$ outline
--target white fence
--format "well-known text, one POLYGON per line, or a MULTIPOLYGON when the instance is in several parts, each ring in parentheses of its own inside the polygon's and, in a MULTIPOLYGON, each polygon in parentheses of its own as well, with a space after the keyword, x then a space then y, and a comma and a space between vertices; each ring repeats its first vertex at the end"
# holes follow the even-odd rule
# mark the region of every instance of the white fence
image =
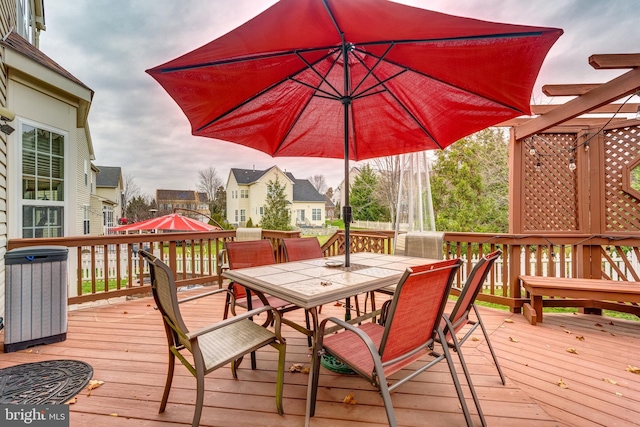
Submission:
MULTIPOLYGON (((206 275, 215 274, 216 270, 216 256, 210 261, 214 271, 209 271, 209 254, 203 254, 204 262, 200 262, 201 258, 199 253, 195 254, 195 263, 190 253, 186 254, 186 263, 183 259, 184 254, 177 253, 177 274, 202 274, 206 275), (196 271, 191 271, 194 266, 196 271), (203 265, 203 271, 200 270, 203 265), (186 271, 182 268, 186 267, 186 271)), ((613 263, 603 262, 602 268, 605 273, 614 280, 620 280, 619 270, 627 277, 633 277, 622 257, 615 253, 611 255, 613 263)), ((105 259, 103 251, 96 251, 95 258, 95 274, 96 280, 105 280, 105 259)), ((556 254, 551 262, 555 263, 555 271, 559 272, 564 269, 564 277, 571 277, 572 263, 570 257, 565 258, 563 265, 556 254)), ((82 280, 91 280, 91 253, 83 253, 82 260, 82 280)), ((117 278, 117 269, 115 249, 108 251, 108 277, 112 279, 117 278)), ((127 258, 128 256, 126 246, 120 252, 120 277, 126 279, 129 275, 127 258)), ((500 257, 495 263, 493 273, 494 287, 501 287, 503 261, 500 257)), ((635 272, 640 272, 640 263, 634 253, 630 252, 627 256, 628 263, 635 272)), ((139 273, 140 263, 139 256, 135 252, 132 257, 132 276, 136 277, 139 273)), ((542 258, 542 276, 548 275, 550 265, 548 256, 544 254, 542 258)), ((537 262, 535 253, 531 253, 529 259, 529 271, 535 271, 537 262)), ((461 267, 462 280, 466 279, 470 271, 466 262, 461 267)), ((521 257, 521 271, 525 271, 525 253, 521 257)), ((472 267, 479 261, 476 255, 472 259, 472 267)), ((160 249, 154 249, 154 254, 160 257, 160 249)))

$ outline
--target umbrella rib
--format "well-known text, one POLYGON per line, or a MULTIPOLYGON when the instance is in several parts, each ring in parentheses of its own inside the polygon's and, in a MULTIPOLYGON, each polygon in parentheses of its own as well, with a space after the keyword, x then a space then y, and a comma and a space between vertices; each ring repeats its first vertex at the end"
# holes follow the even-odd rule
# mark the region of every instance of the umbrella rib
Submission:
MULTIPOLYGON (((368 76, 372 74, 374 69, 376 69, 379 64, 384 60, 390 51, 394 46, 394 43, 390 43, 385 52, 381 56, 377 58, 377 62, 368 71, 368 72, 361 80, 353 90, 352 92, 352 96, 356 96, 355 94, 360 86, 364 83, 368 76)), ((371 88, 367 89, 363 93, 371 89, 371 88)))
POLYGON ((502 39, 513 38, 521 38, 541 36, 544 32, 542 31, 532 31, 528 32, 520 32, 503 34, 497 33, 472 36, 449 37, 441 38, 413 39, 393 40, 387 40, 385 41, 381 40, 370 42, 357 43, 357 46, 373 46, 390 44, 394 44, 398 45, 403 44, 428 43, 451 42, 456 42, 468 40, 502 39))
MULTIPOLYGON (((200 132, 210 126, 217 121, 228 115, 259 97, 263 94, 269 91, 278 85, 283 83, 284 79, 280 80, 252 96, 247 98, 247 99, 231 108, 222 114, 212 119, 197 129, 196 132, 200 132)), ((304 60, 297 52, 293 52, 299 56, 301 60, 317 74, 317 72, 309 62, 304 60)), ((333 54, 335 52, 330 52, 317 60, 316 63, 322 61, 333 54)), ((289 76, 285 80, 290 79, 304 85, 306 84, 289 76)), ((304 68, 295 72, 294 75, 300 73, 304 68)), ((327 79, 319 75, 323 82, 327 79)), ((313 89, 314 87, 306 85, 313 89)), ((318 88, 315 88, 317 90, 322 90, 318 88)), ((329 92, 324 92, 330 94, 329 92)))
MULTIPOLYGON (((308 69, 310 69, 324 82, 340 97, 341 95, 339 91, 326 79, 326 76, 322 76, 319 71, 316 70, 313 65, 309 63, 306 59, 296 52, 296 54, 302 62, 306 64, 308 69)), ((293 80, 306 86, 313 88, 313 86, 304 83, 299 81, 292 78, 293 80)), ((331 95, 331 93, 327 91, 322 90, 318 88, 315 89, 331 95)), ((323 59, 328 57, 333 54, 335 50, 326 55, 323 59)), ((334 63, 335 65, 335 60, 334 63)))
MULTIPOLYGON (((403 72, 411 71, 424 77, 429 78, 440 83, 472 95, 489 101, 519 113, 525 114, 525 112, 511 105, 509 105, 495 99, 490 98, 486 96, 470 90, 466 88, 441 79, 434 76, 412 68, 397 63, 393 61, 388 60, 387 63, 391 64, 403 69, 403 71, 391 77, 396 77, 403 72)), ((375 58, 379 58, 378 56, 363 50, 359 50, 357 51, 375 58)), ((367 68, 363 61, 358 58, 361 64, 367 68)), ((371 89, 369 88, 361 93, 361 94, 371 89)), ((392 78, 388 78, 384 81, 388 81, 392 78)))
POLYGON ((333 45, 331 46, 325 46, 314 48, 298 48, 279 52, 259 54, 248 56, 242 56, 216 61, 205 62, 187 65, 173 67, 159 68, 159 71, 164 74, 182 71, 187 71, 197 69, 217 66, 250 61, 254 61, 275 58, 292 55, 293 54, 331 50, 335 50, 337 46, 333 45))
MULTIPOLYGON (((436 138, 429 131, 405 105, 405 104, 398 99, 384 84, 391 79, 396 77, 401 74, 408 70, 405 68, 397 74, 386 79, 381 81, 373 72, 373 68, 372 67, 367 75, 372 75, 378 82, 378 84, 362 92, 364 93, 377 86, 381 86, 397 103, 407 114, 423 131, 427 136, 429 138, 441 149, 443 148, 438 142, 436 138)), ((362 66, 368 69, 367 65, 359 58, 355 56, 362 66)))
MULTIPOLYGON (((292 78, 291 79, 312 89, 323 92, 328 94, 328 96, 322 96, 314 94, 314 95, 310 97, 305 106, 301 110, 296 119, 292 121, 292 124, 287 131, 280 142, 278 144, 274 151, 274 157, 279 152, 284 142, 292 131, 295 124, 302 115, 308 106, 313 96, 316 96, 333 100, 339 100, 340 98, 332 94, 322 90, 318 87, 313 86, 299 81, 292 78)), ((314 69, 321 79, 320 85, 322 82, 326 82, 326 77, 331 71, 337 62, 337 59, 335 59, 329 68, 324 77, 320 74, 314 69)))

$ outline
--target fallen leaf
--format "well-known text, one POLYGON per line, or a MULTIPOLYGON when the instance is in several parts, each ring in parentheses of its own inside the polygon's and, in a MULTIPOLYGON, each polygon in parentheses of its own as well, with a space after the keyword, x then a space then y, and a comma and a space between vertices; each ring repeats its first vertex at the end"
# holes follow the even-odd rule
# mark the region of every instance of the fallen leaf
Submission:
POLYGON ((351 392, 343 399, 343 403, 348 404, 354 405, 357 403, 354 397, 354 396, 353 392, 351 392))
POLYGON ((305 366, 301 363, 294 363, 289 369, 290 372, 302 372, 303 370, 303 366, 305 366))
POLYGON ((342 305, 340 302, 336 302, 334 305, 334 306, 339 307, 343 306, 342 305))
POLYGON ((640 374, 640 368, 630 365, 628 365, 626 369, 629 372, 636 374, 640 374))
POLYGON ((564 389, 567 389, 568 387, 569 386, 565 383, 564 382, 562 378, 560 378, 557 383, 558 386, 564 389))
POLYGON ((573 333, 571 331, 564 329, 564 332, 569 334, 573 333))
POLYGON ((503 322, 508 323, 513 323, 515 322, 511 319, 507 319, 509 318, 503 320, 505 321, 503 322))
POLYGON ((90 379, 89 384, 87 387, 89 391, 90 391, 104 384, 104 381, 98 380, 91 380, 90 379))
POLYGON ((519 340, 512 338, 514 337, 509 337, 509 340, 512 342, 517 343, 518 341, 519 340))
POLYGON ((77 402, 77 398, 75 397, 71 399, 64 403, 69 405, 71 404, 75 404, 77 402))
POLYGON ((479 338, 475 336, 472 336, 472 341, 479 341, 479 338))
POLYGON ((576 349, 574 348, 568 348, 566 351, 570 353, 575 354, 577 355, 578 353, 576 349))
POLYGON ((615 385, 618 383, 614 380, 609 378, 603 378, 603 381, 607 382, 611 384, 615 385))
POLYGON ((584 336, 576 336, 575 338, 578 340, 583 341, 585 340, 584 336))
POLYGON ((129 349, 125 349, 125 352, 129 352, 129 349))
POLYGON ((578 315, 578 313, 576 312, 571 313, 574 315, 578 315))
POLYGON ((610 334, 613 336, 616 336, 616 334, 611 332, 610 334))
POLYGON ((603 325, 599 323, 595 323, 594 327, 595 326, 598 327, 602 327, 603 325))
POLYGON ((618 392, 615 393, 615 394, 620 397, 624 396, 623 395, 622 393, 618 392))
POLYGON ((27 350, 26 349, 25 353, 31 353, 34 351, 31 349, 27 350))
POLYGON ((559 324, 561 325, 559 326, 564 328, 566 326, 563 324, 559 324))
POLYGON ((611 321, 610 320, 609 325, 615 326, 615 324, 611 321))
POLYGON ((112 413, 110 414, 109 415, 109 416, 116 417, 118 417, 118 414, 116 413, 112 413))
POLYGON ((126 311, 124 311, 123 314, 128 314, 128 312, 126 311))

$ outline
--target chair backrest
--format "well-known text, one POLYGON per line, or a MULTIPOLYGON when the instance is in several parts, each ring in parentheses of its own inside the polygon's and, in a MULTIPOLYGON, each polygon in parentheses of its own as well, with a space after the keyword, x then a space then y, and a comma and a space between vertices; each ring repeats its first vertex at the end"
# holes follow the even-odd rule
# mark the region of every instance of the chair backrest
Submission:
POLYGON ((443 247, 444 233, 431 231, 413 231, 406 233, 404 247, 404 256, 411 256, 435 259, 439 260, 443 258, 443 247))
MULTIPOLYGON (((469 313, 494 263, 502 254, 502 250, 497 250, 480 259, 474 267, 469 275, 454 307, 449 316, 451 322, 454 328, 454 332, 458 331, 467 323, 466 319, 468 319, 469 313)), ((449 334, 447 330, 447 339, 449 339, 449 334)))
MULTIPOLYGON (((178 304, 177 293, 173 271, 163 262, 152 254, 144 250, 139 250, 139 254, 148 262, 151 282, 152 284, 152 292, 155 302, 165 321, 169 321, 172 325, 167 325, 177 333, 176 329, 184 333, 189 332, 181 316, 178 304)), ((174 334, 175 339, 179 339, 177 335, 174 334)))
POLYGON ((285 238, 281 240, 284 247, 285 254, 287 261, 298 261, 308 259, 319 258, 323 258, 323 252, 317 237, 312 237, 308 238, 285 238))
POLYGON ((258 240, 262 239, 262 228, 246 228, 240 227, 236 229, 236 236, 235 241, 247 241, 258 240))
POLYGON ((379 350, 383 363, 399 358, 400 359, 389 368, 393 373, 425 354, 418 351, 434 340, 439 326, 453 281, 462 261, 457 259, 413 267, 407 270, 398 284, 388 311, 388 315, 379 350))
MULTIPOLYGON (((235 269, 253 267, 274 264, 276 263, 275 255, 270 241, 262 238, 261 240, 224 242, 230 269, 235 269)), ((244 286, 237 286, 233 285, 233 291, 236 298, 241 298, 245 297, 246 293, 244 286)))

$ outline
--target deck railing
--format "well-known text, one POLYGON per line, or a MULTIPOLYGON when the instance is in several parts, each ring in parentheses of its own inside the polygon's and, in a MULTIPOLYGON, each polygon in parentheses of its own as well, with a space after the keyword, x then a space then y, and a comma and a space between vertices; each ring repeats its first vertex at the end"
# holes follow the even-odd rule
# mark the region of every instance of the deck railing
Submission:
MULTIPOLYGON (((462 284, 480 256, 497 249, 504 251, 502 257, 495 263, 479 299, 507 306, 511 311, 518 312, 527 297, 518 280, 520 274, 560 277, 604 278, 613 280, 640 281, 640 236, 560 235, 521 235, 466 233, 445 233, 444 253, 446 258, 459 257, 465 260, 457 278, 458 284, 462 284)), ((60 245, 69 247, 70 304, 149 292, 148 275, 136 254, 140 247, 149 250, 169 265, 175 273, 177 286, 217 283, 217 255, 224 242, 236 238, 234 229, 201 233, 179 233, 122 235, 93 237, 89 236, 45 239, 13 239, 9 241, 8 250, 18 247, 48 245, 60 245)), ((351 252, 393 253, 394 232, 368 230, 351 232, 351 252)), ((287 237, 299 237, 301 233, 263 230, 263 238, 270 239, 275 249, 277 262, 284 262, 284 254, 279 241, 287 237)), ((322 248, 326 256, 344 254, 344 235, 342 231, 331 236, 322 248)))
MULTIPOLYGON (((149 293, 148 272, 139 258, 138 249, 144 249, 150 251, 169 265, 174 272, 177 286, 184 286, 217 282, 217 255, 226 241, 235 240, 235 230, 220 230, 222 231, 115 235, 95 237, 87 236, 39 239, 11 239, 8 244, 8 250, 21 247, 51 245, 65 246, 69 248, 68 264, 69 272, 69 304, 73 304, 131 295, 149 293)), ((262 230, 263 239, 269 239, 276 250, 276 258, 278 262, 284 261, 284 253, 279 242, 283 238, 301 236, 297 231, 289 232, 262 230)))

